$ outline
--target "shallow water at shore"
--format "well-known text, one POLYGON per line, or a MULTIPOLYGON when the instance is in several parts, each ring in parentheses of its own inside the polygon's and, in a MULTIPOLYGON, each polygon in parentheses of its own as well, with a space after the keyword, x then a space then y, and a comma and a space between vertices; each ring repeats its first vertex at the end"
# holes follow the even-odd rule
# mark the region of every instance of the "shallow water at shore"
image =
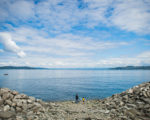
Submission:
POLYGON ((19 91, 20 93, 24 93, 30 96, 32 96, 48 101, 56 101, 73 100, 76 93, 78 93, 80 97, 86 97, 86 99, 92 99, 103 98, 113 95, 111 94, 119 93, 131 87, 139 84, 143 82, 150 81, 150 71, 148 70, 0 70, 0 87, 6 87, 19 91), (6 73, 9 75, 4 75, 6 73))

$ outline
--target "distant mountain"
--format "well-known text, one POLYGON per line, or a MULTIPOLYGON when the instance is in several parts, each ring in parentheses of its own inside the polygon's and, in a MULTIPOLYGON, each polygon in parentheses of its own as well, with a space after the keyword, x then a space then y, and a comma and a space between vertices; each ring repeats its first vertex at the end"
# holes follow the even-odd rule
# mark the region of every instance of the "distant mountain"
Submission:
POLYGON ((3 66, 1 67, 0 68, 1 69, 48 69, 46 68, 34 67, 22 66, 3 66))
POLYGON ((119 67, 111 68, 109 69, 116 70, 150 70, 150 66, 127 66, 125 67, 119 67))
POLYGON ((0 67, 0 69, 40 69, 53 70, 106 70, 109 68, 45 68, 35 67, 21 66, 2 66, 4 67, 0 67))
POLYGON ((45 70, 43 69, 50 70, 141 70, 139 69, 144 70, 150 70, 150 66, 130 66, 122 67, 108 68, 48 68, 36 67, 22 66, 4 66, 0 67, 0 69, 41 69, 45 70))

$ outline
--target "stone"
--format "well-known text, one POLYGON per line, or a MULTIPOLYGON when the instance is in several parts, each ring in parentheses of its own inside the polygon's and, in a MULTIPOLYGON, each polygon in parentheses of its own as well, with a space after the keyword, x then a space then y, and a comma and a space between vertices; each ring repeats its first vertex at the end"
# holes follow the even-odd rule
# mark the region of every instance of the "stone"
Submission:
POLYGON ((145 90, 144 92, 143 90, 143 93, 144 97, 148 97, 145 90))
POLYGON ((10 92, 10 89, 6 88, 1 88, 0 91, 1 96, 3 93, 7 93, 10 92))
POLYGON ((30 111, 26 114, 29 116, 33 114, 33 111, 30 111))
POLYGON ((111 111, 107 110, 104 110, 106 111, 103 113, 107 114, 111 111))
POLYGON ((34 102, 30 99, 28 99, 27 101, 28 103, 32 103, 34 102))
POLYGON ((4 101, 1 97, 0 95, 0 106, 3 105, 4 101))
POLYGON ((9 97, 10 93, 6 93, 6 91, 2 96, 3 101, 4 100, 7 100, 9 97))
POLYGON ((133 93, 133 89, 129 89, 128 93, 130 94, 133 93))
POLYGON ((9 100, 6 100, 5 103, 11 106, 12 104, 13 103, 9 100))
POLYGON ((42 108, 41 104, 40 104, 36 102, 34 104, 35 106, 40 108, 41 106, 42 108))
POLYGON ((137 116, 138 114, 138 116, 142 113, 139 112, 135 109, 131 109, 126 112, 128 112, 132 114, 132 116, 137 116))
POLYGON ((28 96, 24 94, 18 94, 13 98, 16 99, 28 99, 28 96))
POLYGON ((14 101, 11 106, 15 107, 17 105, 14 101))
POLYGON ((8 112, 0 111, 0 118, 5 119, 11 118, 15 117, 15 113, 13 112, 8 112))
POLYGON ((32 115, 28 116, 27 115, 27 120, 34 120, 34 116, 32 115))
POLYGON ((11 107, 10 110, 11 111, 15 112, 15 111, 14 107, 11 107))
POLYGON ((21 100, 18 100, 17 105, 18 107, 22 107, 22 105, 23 105, 21 100))
POLYGON ((126 105, 130 108, 136 108, 136 105, 132 104, 128 104, 126 105))
POLYGON ((12 91, 13 96, 14 95, 18 95, 19 93, 18 92, 14 90, 15 91, 12 91))
POLYGON ((34 107, 34 105, 32 104, 27 104, 29 110, 30 109, 34 107))
POLYGON ((23 120, 25 119, 21 116, 16 116, 16 120, 23 120))
POLYGON ((150 99, 148 98, 141 98, 145 103, 150 104, 150 99))
POLYGON ((9 99, 11 99, 11 101, 14 97, 13 94, 10 93, 9 95, 9 99))
POLYGON ((28 108, 27 104, 22 104, 23 111, 24 109, 26 111, 28 108))
POLYGON ((16 111, 19 112, 23 111, 22 110, 20 107, 16 107, 16 111))
POLYGON ((30 96, 29 99, 33 102, 35 102, 35 98, 30 96))
POLYGON ((5 105, 7 106, 4 106, 3 110, 5 111, 9 111, 10 110, 10 106, 9 105, 5 105))

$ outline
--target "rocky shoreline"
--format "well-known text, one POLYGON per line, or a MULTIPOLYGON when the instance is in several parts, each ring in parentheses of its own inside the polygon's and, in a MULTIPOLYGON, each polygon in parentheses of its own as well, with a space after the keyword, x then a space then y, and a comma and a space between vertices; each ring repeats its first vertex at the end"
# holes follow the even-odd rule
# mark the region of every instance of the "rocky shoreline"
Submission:
POLYGON ((43 101, 27 95, 18 93, 17 91, 11 90, 7 88, 0 88, 0 120, 150 120, 150 82, 146 82, 125 91, 119 94, 116 94, 112 96, 105 99, 99 100, 89 100, 84 103, 80 101, 77 105, 76 103, 71 101, 59 102, 45 102, 43 101))

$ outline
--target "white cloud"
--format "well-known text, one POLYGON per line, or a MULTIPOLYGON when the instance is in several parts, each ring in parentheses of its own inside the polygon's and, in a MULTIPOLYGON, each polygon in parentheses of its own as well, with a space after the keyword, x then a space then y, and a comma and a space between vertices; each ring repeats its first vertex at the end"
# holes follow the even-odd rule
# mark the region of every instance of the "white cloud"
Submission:
POLYGON ((16 45, 16 44, 12 39, 10 35, 10 34, 2 32, 0 34, 0 42, 3 46, 3 49, 4 51, 16 53, 19 57, 24 57, 25 55, 25 53, 21 50, 19 46, 16 45))
POLYGON ((115 4, 114 6, 114 10, 111 17, 109 18, 111 22, 111 24, 117 26, 123 30, 131 31, 133 32, 145 34, 150 34, 150 1, 144 0, 123 0, 125 1, 120 1, 115 4))
POLYGON ((34 16, 34 3, 31 1, 21 0, 11 1, 1 0, 0 3, 0 13, 1 17, 0 19, 1 21, 10 20, 15 23, 19 20, 23 21, 29 19, 34 16))
POLYGON ((150 34, 150 1, 148 0, 123 0, 125 1, 119 0, 82 0, 82 4, 79 2, 75 0, 63 1, 65 0, 53 0, 41 1, 36 4, 32 1, 20 0, 22 1, 18 0, 12 2, 4 0, 0 0, 0 15, 1 13, 0 21, 2 21, 9 20, 15 24, 19 25, 20 21, 27 22, 27 23, 32 21, 34 25, 38 26, 39 27, 44 27, 44 28, 47 32, 60 33, 63 31, 67 31, 71 30, 74 26, 83 26, 89 28, 93 28, 103 24, 110 26, 114 26, 119 28, 120 29, 137 33, 144 34, 150 34), (81 7, 78 7, 80 3, 81 7), (21 20, 18 22, 16 21, 21 20))
MULTIPOLYGON (((99 59, 100 54, 104 54, 103 51, 112 51, 114 55, 113 48, 117 48, 129 45, 131 43, 118 40, 110 39, 112 31, 108 28, 109 29, 106 33, 102 33, 100 26, 103 26, 102 30, 106 27, 117 27, 122 30, 134 32, 138 34, 150 34, 150 0, 124 0, 126 1, 118 0, 87 0, 79 1, 83 3, 79 5, 79 2, 75 0, 70 0, 66 1, 62 0, 54 0, 38 1, 37 5, 33 1, 25 0, 17 0, 13 1, 5 0, 0 0, 0 20, 3 31, 8 29, 7 34, 1 33, 1 37, 0 41, 3 45, 3 49, 0 50, 0 54, 3 54, 2 59, 10 64, 16 63, 18 65, 23 65, 27 63, 27 65, 44 66, 48 65, 52 67, 70 66, 77 67, 97 67, 121 65, 135 65, 146 64, 150 63, 149 60, 149 52, 140 54, 134 58, 110 58, 111 55, 106 52, 108 54, 103 58, 99 59), (19 60, 8 55, 7 57, 4 55, 6 51, 15 53, 22 58, 27 52, 28 56, 19 60), (74 32, 74 27, 78 27, 78 34, 74 32), (92 35, 89 37, 91 35, 86 34, 86 29, 87 31, 91 30, 92 35), (21 48, 16 44, 17 43, 21 43, 21 48), (85 34, 81 34, 84 30, 85 34), (95 26, 99 29, 94 29, 95 26), (100 32, 100 37, 97 37, 100 32), (82 27, 84 27, 83 31, 82 31, 82 27), (96 30, 97 34, 94 34, 96 30), (109 32, 109 38, 107 32, 109 32)), ((118 51, 122 54, 120 48, 118 51)), ((119 36, 118 37, 119 39, 123 39, 119 36)))
POLYGON ((128 45, 128 43, 126 42, 120 42, 116 41, 112 42, 110 41, 96 40, 96 38, 90 37, 86 37, 81 35, 65 34, 61 34, 54 37, 51 37, 46 34, 42 31, 36 30, 38 29, 28 28, 18 28, 14 30, 16 31, 10 32, 10 33, 16 42, 17 40, 23 44, 22 49, 27 52, 37 54, 47 55, 54 56, 52 55, 71 56, 90 56, 96 54, 95 52, 101 51, 103 50, 115 48, 128 45))
POLYGON ((145 51, 147 52, 143 52, 134 57, 127 57, 113 58, 104 59, 97 62, 98 66, 103 67, 108 67, 112 66, 110 67, 123 66, 131 66, 129 65, 134 66, 149 65, 150 65, 150 51, 145 51))
POLYGON ((136 57, 147 59, 147 58, 150 59, 150 51, 145 51, 147 52, 144 52, 141 54, 136 57))

